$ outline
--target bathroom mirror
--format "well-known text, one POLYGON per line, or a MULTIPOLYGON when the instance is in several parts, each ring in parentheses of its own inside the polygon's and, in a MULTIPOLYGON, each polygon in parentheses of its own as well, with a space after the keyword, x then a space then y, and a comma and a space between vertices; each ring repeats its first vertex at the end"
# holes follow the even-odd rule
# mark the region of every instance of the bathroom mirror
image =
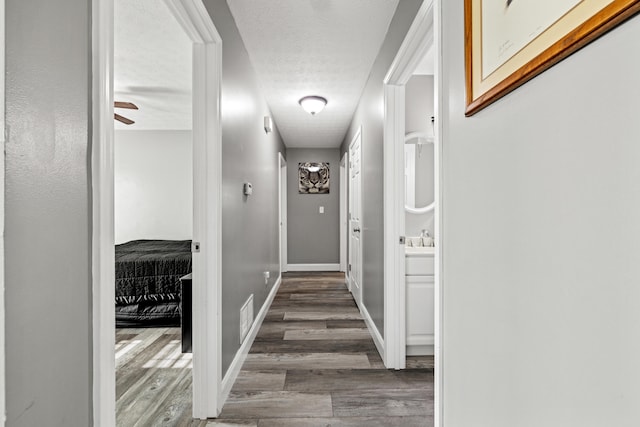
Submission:
POLYGON ((435 207, 434 192, 433 169, 433 154, 434 138, 426 132, 410 132, 405 137, 405 211, 412 214, 425 214, 433 211, 435 207))

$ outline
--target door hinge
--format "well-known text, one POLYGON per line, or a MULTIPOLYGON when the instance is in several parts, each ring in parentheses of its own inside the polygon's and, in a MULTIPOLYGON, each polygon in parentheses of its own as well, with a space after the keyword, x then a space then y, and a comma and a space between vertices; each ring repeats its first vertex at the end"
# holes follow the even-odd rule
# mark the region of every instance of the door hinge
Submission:
POLYGON ((352 267, 350 263, 348 267, 349 272, 351 272, 352 267))
POLYGON ((192 242, 191 247, 191 252, 194 253, 198 253, 200 252, 200 248, 201 246, 200 242, 192 242))
POLYGON ((405 243, 405 236, 400 236, 399 239, 399 244, 400 244, 404 245, 405 243))

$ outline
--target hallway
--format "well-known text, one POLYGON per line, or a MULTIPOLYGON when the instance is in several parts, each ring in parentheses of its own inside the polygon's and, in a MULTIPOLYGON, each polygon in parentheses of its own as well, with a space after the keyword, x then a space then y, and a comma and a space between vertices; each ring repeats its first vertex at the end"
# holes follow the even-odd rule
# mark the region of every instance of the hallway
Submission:
POLYGON ((342 273, 285 273, 283 281, 222 412, 220 419, 206 425, 257 426, 261 427, 354 426, 431 426, 433 422, 433 375, 432 358, 417 359, 408 362, 409 369, 402 371, 385 370, 364 322, 348 290, 342 273))
POLYGON ((191 354, 180 353, 180 333, 178 328, 118 329, 116 349, 118 426, 158 426, 203 427, 207 426, 292 427, 358 426, 377 427, 421 427, 433 425, 433 356, 408 358, 406 371, 386 370, 366 326, 345 284, 344 273, 285 273, 279 290, 253 344, 219 419, 203 421, 191 420, 191 354))

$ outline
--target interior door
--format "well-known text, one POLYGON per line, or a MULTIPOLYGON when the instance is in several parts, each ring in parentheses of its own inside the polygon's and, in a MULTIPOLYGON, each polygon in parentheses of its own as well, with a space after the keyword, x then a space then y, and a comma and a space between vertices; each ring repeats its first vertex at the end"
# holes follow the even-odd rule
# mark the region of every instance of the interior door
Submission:
POLYGON ((361 219, 361 135, 358 131, 351 144, 349 150, 349 185, 350 189, 349 194, 349 252, 350 256, 349 263, 349 274, 352 292, 356 302, 360 307, 362 299, 362 237, 361 230, 362 228, 361 219))

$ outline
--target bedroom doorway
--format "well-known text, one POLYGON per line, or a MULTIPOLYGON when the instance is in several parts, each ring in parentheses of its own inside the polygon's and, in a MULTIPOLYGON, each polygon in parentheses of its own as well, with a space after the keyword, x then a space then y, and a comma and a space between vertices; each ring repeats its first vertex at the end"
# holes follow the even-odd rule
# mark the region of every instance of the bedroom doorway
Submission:
POLYGON ((186 416, 191 417, 192 395, 191 294, 193 269, 191 248, 193 239, 193 191, 192 42, 165 3, 152 0, 114 0, 114 185, 115 301, 116 425, 154 424, 161 418, 168 424, 177 424, 186 416))
MULTIPOLYGON (((193 95, 191 100, 192 126, 192 201, 188 208, 192 209, 193 273, 192 319, 193 379, 192 383, 193 399, 192 408, 187 416, 202 419, 218 416, 221 376, 220 337, 218 331, 218 315, 220 311, 220 206, 221 134, 219 109, 222 41, 201 0, 165 0, 164 4, 187 36, 191 53, 193 95)), ((94 335, 93 410, 95 424, 105 426, 116 425, 115 336, 115 311, 114 307, 115 283, 114 245, 115 241, 114 214, 117 208, 114 199, 114 112, 135 122, 136 109, 132 108, 114 111, 114 101, 136 104, 132 101, 114 99, 113 89, 114 81, 114 0, 93 0, 93 23, 94 91, 92 169, 93 207, 93 327, 94 335)), ((147 366, 147 374, 166 362, 159 355, 176 352, 174 339, 155 353, 157 359, 147 366)), ((163 89, 149 80, 142 88, 130 83, 131 95, 137 90, 157 92, 163 89)), ((148 4, 142 0, 130 3, 139 6, 138 13, 149 13, 148 4)), ((132 340, 117 350, 125 355, 133 350, 134 336, 132 340)), ((181 357, 169 363, 176 368, 184 365, 186 360, 181 357)), ((173 91, 166 91, 165 96, 172 99, 180 95, 173 91)), ((174 303, 170 295, 156 298, 169 298, 163 302, 174 303)), ((168 304, 163 308, 171 310, 168 304)), ((119 108, 124 104, 115 104, 119 108)))

